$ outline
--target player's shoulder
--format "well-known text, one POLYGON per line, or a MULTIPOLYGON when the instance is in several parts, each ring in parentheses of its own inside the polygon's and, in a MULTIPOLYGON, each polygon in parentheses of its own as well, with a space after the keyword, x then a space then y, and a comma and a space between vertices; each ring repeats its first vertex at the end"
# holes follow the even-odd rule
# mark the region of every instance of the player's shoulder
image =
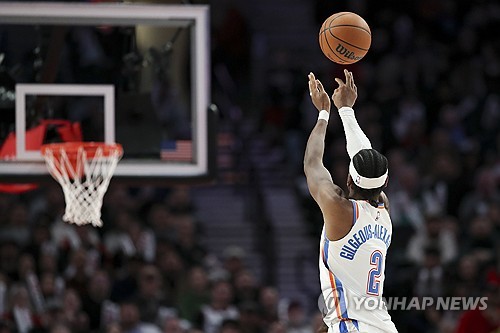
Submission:
POLYGON ((356 213, 353 209, 353 203, 347 198, 338 196, 330 201, 329 204, 323 206, 322 211, 325 224, 327 238, 331 240, 337 240, 342 238, 349 233, 353 225, 353 217, 356 217, 356 213))

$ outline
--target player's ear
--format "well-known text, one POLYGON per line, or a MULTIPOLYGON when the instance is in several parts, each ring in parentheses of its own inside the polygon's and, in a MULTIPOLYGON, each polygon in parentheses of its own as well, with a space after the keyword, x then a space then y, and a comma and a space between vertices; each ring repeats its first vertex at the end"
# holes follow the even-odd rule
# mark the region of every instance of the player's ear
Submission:
POLYGON ((353 182, 352 178, 350 174, 348 174, 347 181, 347 188, 350 189, 352 187, 353 183, 353 182))

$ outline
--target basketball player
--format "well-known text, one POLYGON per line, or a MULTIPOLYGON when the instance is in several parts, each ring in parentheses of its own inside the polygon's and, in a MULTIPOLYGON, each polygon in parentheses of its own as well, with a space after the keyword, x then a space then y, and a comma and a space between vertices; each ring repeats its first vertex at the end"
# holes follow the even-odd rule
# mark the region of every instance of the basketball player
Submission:
POLYGON ((323 164, 324 141, 330 113, 330 100, 321 83, 313 74, 309 74, 309 88, 312 101, 319 112, 318 120, 308 139, 304 160, 304 168, 310 193, 321 209, 325 221, 320 242, 320 255, 319 264, 321 288, 326 307, 323 332, 334 333, 360 332, 369 333, 398 333, 382 300, 386 254, 391 241, 392 227, 388 211, 389 205, 386 195, 381 191, 387 186, 388 172, 388 163, 386 157, 371 147, 371 143, 359 126, 352 108, 357 97, 357 90, 352 73, 344 70, 346 81, 335 79, 339 86, 334 92, 332 99, 338 110, 345 132, 347 144, 347 151, 351 159, 347 181, 348 194, 346 196, 338 185, 334 184, 330 174, 323 164))

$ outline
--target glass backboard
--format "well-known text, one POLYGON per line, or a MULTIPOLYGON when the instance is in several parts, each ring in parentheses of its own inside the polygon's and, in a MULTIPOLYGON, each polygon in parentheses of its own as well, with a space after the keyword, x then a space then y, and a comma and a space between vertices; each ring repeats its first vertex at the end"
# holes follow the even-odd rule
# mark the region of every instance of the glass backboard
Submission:
POLYGON ((213 124, 215 117, 210 107, 209 6, 195 5, 164 5, 16 2, 1 2, 0 7, 0 182, 15 182, 40 179, 49 176, 38 148, 43 143, 67 141, 79 136, 85 141, 118 142, 124 147, 124 155, 115 172, 115 177, 136 180, 206 177, 211 171, 213 124), (70 129, 76 136, 67 134, 70 129))

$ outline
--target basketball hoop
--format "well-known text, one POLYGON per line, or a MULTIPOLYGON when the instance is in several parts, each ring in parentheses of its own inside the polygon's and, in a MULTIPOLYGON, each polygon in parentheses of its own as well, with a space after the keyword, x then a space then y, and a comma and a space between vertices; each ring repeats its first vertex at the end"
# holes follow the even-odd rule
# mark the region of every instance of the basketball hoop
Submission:
POLYGON ((67 142, 42 145, 41 152, 46 162, 47 167, 50 173, 60 184, 64 192, 66 207, 63 218, 65 222, 81 225, 90 224, 94 226, 102 226, 101 211, 103 198, 118 162, 124 153, 121 145, 90 142, 67 142))

